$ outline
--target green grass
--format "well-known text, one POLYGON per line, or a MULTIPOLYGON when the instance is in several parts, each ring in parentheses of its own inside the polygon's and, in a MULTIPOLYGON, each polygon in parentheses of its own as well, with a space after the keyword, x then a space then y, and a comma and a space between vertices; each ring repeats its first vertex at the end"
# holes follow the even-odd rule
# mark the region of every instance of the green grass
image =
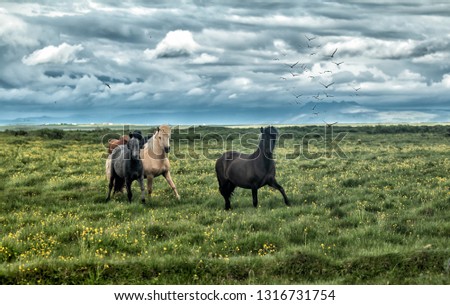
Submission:
MULTIPOLYGON (((163 177, 155 179, 152 199, 145 205, 140 204, 138 185, 133 183, 134 201, 129 205, 125 194, 118 194, 106 204, 107 183, 104 172, 104 148, 100 141, 106 130, 52 132, 47 130, 29 131, 15 135, 10 131, 0 133, 0 284, 314 284, 450 284, 450 158, 450 138, 446 127, 421 126, 337 127, 335 132, 347 132, 345 138, 337 144, 345 154, 345 159, 330 150, 331 141, 326 142, 322 127, 281 127, 280 132, 291 132, 295 135, 277 148, 277 177, 293 204, 290 208, 285 206, 279 193, 266 187, 259 190, 259 209, 253 209, 250 190, 237 189, 232 199, 232 211, 224 211, 224 202, 218 191, 214 168, 215 157, 226 148, 211 140, 207 146, 208 159, 193 133, 174 133, 174 139, 187 138, 180 147, 175 146, 171 155, 172 175, 182 199, 178 202, 163 177), (298 143, 310 143, 302 146, 304 154, 293 154, 298 143), (321 135, 303 138, 307 132, 321 135), (197 158, 182 158, 183 153, 197 158)), ((197 130, 201 136, 213 132, 222 135, 239 132, 256 134, 257 128, 202 128, 197 130)), ((235 149, 250 151, 252 146, 233 141, 235 149)))

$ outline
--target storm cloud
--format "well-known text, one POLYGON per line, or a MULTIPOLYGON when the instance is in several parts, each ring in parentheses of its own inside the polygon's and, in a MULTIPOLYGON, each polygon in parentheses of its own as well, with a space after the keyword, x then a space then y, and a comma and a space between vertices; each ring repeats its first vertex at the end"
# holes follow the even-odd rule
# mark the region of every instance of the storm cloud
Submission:
POLYGON ((447 96, 450 88, 450 6, 443 1, 294 1, 123 1, 94 0, 90 1, 1 1, 0 9, 0 123, 29 122, 88 122, 198 124, 283 124, 320 123, 324 121, 355 122, 450 122, 450 100, 447 96))

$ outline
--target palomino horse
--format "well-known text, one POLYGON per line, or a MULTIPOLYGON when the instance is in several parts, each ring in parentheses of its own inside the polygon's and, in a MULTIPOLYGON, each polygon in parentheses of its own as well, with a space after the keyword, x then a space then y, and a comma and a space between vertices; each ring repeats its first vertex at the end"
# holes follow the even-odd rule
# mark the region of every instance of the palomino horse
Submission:
POLYGON ((167 125, 160 125, 155 132, 141 150, 140 154, 144 169, 144 173, 147 179, 147 186, 148 194, 151 195, 153 186, 153 179, 158 176, 163 175, 174 192, 177 199, 181 199, 178 193, 170 174, 170 164, 167 155, 170 150, 170 144, 171 128, 167 125))
POLYGON ((234 151, 229 151, 223 154, 216 162, 216 171, 220 192, 225 200, 225 210, 231 209, 230 198, 236 186, 243 188, 252 190, 253 202, 254 207, 258 206, 257 190, 263 186, 268 185, 280 191, 284 199, 285 205, 290 205, 288 199, 282 186, 278 184, 275 178, 275 163, 273 159, 273 153, 278 133, 275 127, 270 126, 265 128, 261 128, 261 135, 258 147, 254 153, 250 154, 244 154, 234 151))

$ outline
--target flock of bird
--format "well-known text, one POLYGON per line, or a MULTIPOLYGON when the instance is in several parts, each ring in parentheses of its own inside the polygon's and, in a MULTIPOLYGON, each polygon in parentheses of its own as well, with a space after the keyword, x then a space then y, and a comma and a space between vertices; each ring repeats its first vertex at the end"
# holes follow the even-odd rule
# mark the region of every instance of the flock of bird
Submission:
MULTIPOLYGON (((317 94, 309 94, 301 93, 297 88, 285 89, 296 99, 293 101, 289 101, 289 104, 294 105, 302 105, 306 98, 309 102, 313 99, 318 102, 311 108, 311 114, 314 116, 319 116, 320 112, 318 106, 321 101, 327 98, 331 98, 335 97, 332 93, 334 90, 333 86, 335 83, 332 78, 334 72, 329 69, 321 71, 312 71, 314 64, 310 58, 319 57, 321 44, 314 44, 318 36, 312 36, 304 35, 305 39, 300 45, 302 56, 307 58, 304 62, 297 60, 290 62, 284 62, 278 57, 271 59, 274 61, 280 61, 287 70, 288 71, 278 78, 283 81, 288 81, 302 77, 306 77, 319 87, 317 94)), ((330 62, 339 70, 344 63, 344 61, 337 60, 339 48, 334 48, 334 50, 330 53, 323 54, 320 63, 329 67, 330 62)), ((357 96, 361 87, 354 87, 354 85, 349 85, 353 88, 354 92, 353 96, 357 96)), ((283 57, 288 58, 288 53, 281 53, 283 57)), ((325 122, 328 127, 338 122, 330 124, 325 122)), ((295 56, 299 56, 297 52, 295 56)))
MULTIPOLYGON (((330 69, 316 72, 312 71, 314 64, 310 59, 314 56, 318 56, 321 45, 313 43, 317 40, 317 36, 312 36, 304 35, 306 44, 300 44, 299 47, 307 50, 301 52, 303 56, 307 56, 309 59, 304 62, 297 60, 294 62, 282 62, 283 66, 287 67, 288 71, 283 75, 279 77, 280 80, 287 81, 297 78, 306 77, 312 81, 316 80, 317 85, 320 85, 321 90, 317 90, 317 94, 311 95, 312 94, 299 93, 295 87, 286 90, 296 99, 288 103, 292 105, 303 105, 304 99, 309 99, 310 102, 312 97, 316 102, 311 109, 311 115, 318 117, 320 114, 320 101, 325 99, 335 97, 330 92, 334 91, 332 86, 336 83, 331 79, 334 72, 330 69)), ((333 52, 322 55, 322 59, 335 65, 338 71, 344 63, 344 61, 338 61, 335 59, 338 52, 338 48, 334 48, 333 52)), ((358 96, 360 88, 350 84, 349 85, 354 91, 353 96, 358 96)), ((103 82, 103 85, 109 89, 111 89, 111 85, 107 82, 103 82)), ((330 123, 321 120, 329 127, 330 127, 338 122, 330 123)), ((281 61, 280 56, 272 59, 274 61, 281 61)), ((288 58, 286 53, 280 53, 283 57, 288 58)), ((298 56, 298 51, 295 56, 298 56)))

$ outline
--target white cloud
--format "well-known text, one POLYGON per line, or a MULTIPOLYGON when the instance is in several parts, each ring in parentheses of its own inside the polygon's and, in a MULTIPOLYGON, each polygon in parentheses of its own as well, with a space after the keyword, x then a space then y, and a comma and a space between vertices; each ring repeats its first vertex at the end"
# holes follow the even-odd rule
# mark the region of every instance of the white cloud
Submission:
POLYGON ((98 92, 98 89, 100 86, 105 87, 105 85, 95 77, 94 77, 86 75, 81 78, 77 81, 76 87, 73 91, 74 94, 78 96, 83 95, 89 95, 89 94, 98 92))
POLYGON ((218 84, 217 87, 221 89, 226 89, 230 90, 235 91, 249 90, 252 87, 253 83, 251 79, 244 77, 235 77, 237 78, 232 78, 224 81, 218 84))
POLYGON ((270 15, 261 17, 259 16, 245 16, 233 15, 225 17, 231 22, 263 26, 279 26, 298 27, 315 28, 328 27, 332 28, 335 23, 333 20, 326 17, 316 16, 309 16, 305 15, 301 16, 288 16, 278 14, 274 15, 270 15))
POLYGON ((27 56, 23 57, 22 62, 27 65, 35 65, 47 63, 65 64, 69 62, 77 60, 77 53, 85 48, 80 45, 70 45, 66 43, 62 43, 62 44, 56 47, 52 45, 46 47, 42 49, 34 51, 34 52, 27 56))
POLYGON ((224 51, 220 48, 229 48, 242 50, 248 48, 256 43, 264 41, 264 37, 259 34, 255 32, 238 30, 230 31, 231 30, 214 29, 210 29, 208 28, 203 30, 199 36, 203 44, 207 45, 211 48, 215 48, 217 50, 224 51))
POLYGON ((182 30, 175 30, 167 33, 164 39, 160 41, 154 50, 145 49, 144 53, 151 58, 174 57, 188 56, 200 48, 199 44, 193 39, 193 35, 190 31, 182 30))
POLYGON ((446 88, 450 88, 450 74, 444 74, 442 80, 442 82, 441 82, 444 87, 446 88))
POLYGON ((218 57, 211 55, 210 55, 206 53, 202 53, 201 55, 192 60, 192 63, 197 64, 201 64, 214 63, 218 61, 219 60, 218 57))
POLYGON ((148 95, 144 92, 137 92, 135 93, 131 96, 128 98, 127 97, 127 101, 133 101, 145 99, 144 98, 148 95))
POLYGON ((336 55, 337 56, 343 53, 348 53, 352 55, 363 55, 372 58, 401 58, 410 56, 418 44, 419 42, 410 39, 406 40, 384 40, 375 38, 363 37, 350 37, 340 37, 340 42, 332 42, 325 44, 323 48, 324 54, 331 54, 336 48, 338 49, 336 55))
POLYGON ((400 80, 411 81, 425 81, 425 77, 423 77, 420 73, 416 73, 409 70, 410 69, 405 69, 407 70, 403 70, 398 76, 399 81, 400 80))
POLYGON ((201 88, 195 87, 197 88, 193 88, 187 92, 187 95, 190 96, 197 96, 205 94, 205 90, 201 88))
POLYGON ((448 63, 450 60, 450 54, 447 52, 435 52, 437 53, 426 54, 420 57, 416 58, 415 57, 412 61, 413 63, 432 64, 437 64, 441 66, 448 67, 448 63))
POLYGON ((37 40, 32 36, 28 34, 30 29, 27 24, 20 19, 14 16, 9 15, 6 10, 0 8, 0 45, 4 44, 16 46, 16 45, 27 46, 34 46, 38 44, 37 40))

